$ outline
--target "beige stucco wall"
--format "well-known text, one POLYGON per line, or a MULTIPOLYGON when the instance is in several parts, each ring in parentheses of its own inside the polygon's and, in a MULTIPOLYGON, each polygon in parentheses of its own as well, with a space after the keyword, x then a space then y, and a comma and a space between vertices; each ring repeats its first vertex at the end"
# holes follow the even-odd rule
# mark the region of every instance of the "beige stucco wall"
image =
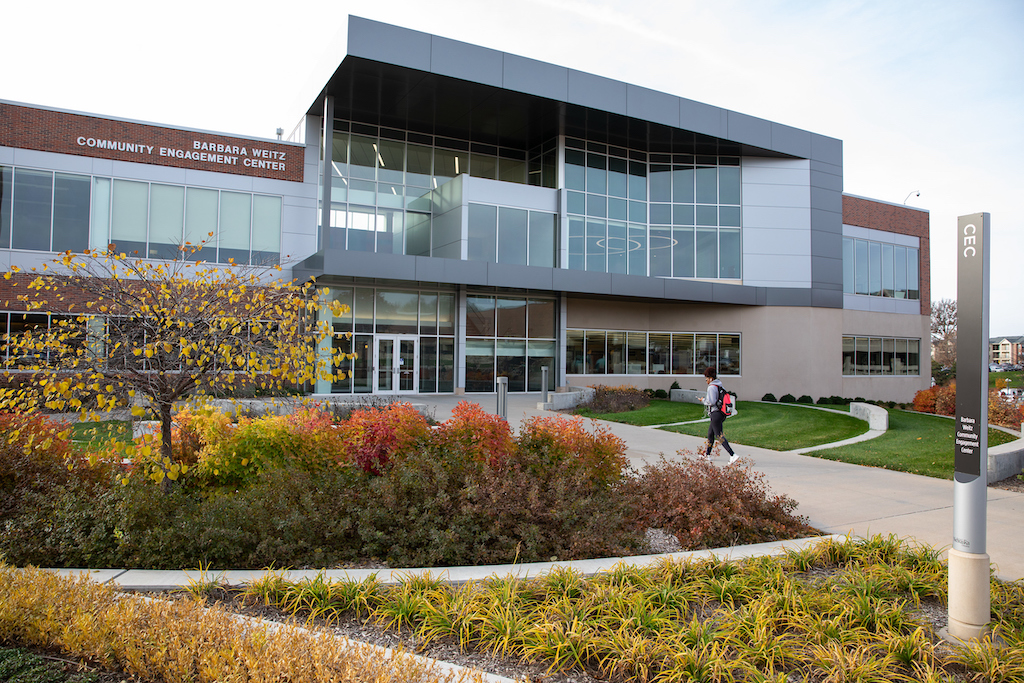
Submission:
MULTIPOLYGON (((567 301, 566 327, 572 329, 740 333, 742 376, 723 377, 723 382, 742 399, 758 400, 767 392, 779 397, 789 392, 797 397, 807 394, 814 398, 836 395, 845 397, 910 402, 917 391, 930 385, 929 348, 929 320, 927 316, 893 314, 804 307, 759 307, 706 304, 595 300, 570 297, 567 301), (922 339, 921 375, 914 377, 887 377, 843 378, 842 373, 842 339, 843 335, 886 336, 922 339)), ((568 375, 569 385, 614 385, 629 384, 645 388, 666 389, 676 380, 683 389, 702 389, 705 385, 702 377, 686 376, 568 375)))

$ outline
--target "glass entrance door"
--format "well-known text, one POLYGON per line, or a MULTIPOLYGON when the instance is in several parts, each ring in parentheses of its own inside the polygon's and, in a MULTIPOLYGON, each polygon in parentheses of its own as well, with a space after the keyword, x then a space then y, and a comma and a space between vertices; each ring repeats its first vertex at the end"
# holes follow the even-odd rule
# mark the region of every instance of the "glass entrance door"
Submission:
POLYGON ((417 393, 417 385, 419 370, 418 338, 414 336, 377 336, 374 352, 374 393, 417 393))

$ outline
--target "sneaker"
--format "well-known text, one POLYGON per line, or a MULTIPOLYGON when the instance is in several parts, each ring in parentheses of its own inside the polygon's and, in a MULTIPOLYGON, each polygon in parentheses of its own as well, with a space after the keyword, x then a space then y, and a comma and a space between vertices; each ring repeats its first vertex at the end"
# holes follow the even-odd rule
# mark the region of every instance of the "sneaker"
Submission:
POLYGON ((738 454, 733 453, 730 457, 729 460, 729 464, 733 464, 737 462, 739 458, 738 454))

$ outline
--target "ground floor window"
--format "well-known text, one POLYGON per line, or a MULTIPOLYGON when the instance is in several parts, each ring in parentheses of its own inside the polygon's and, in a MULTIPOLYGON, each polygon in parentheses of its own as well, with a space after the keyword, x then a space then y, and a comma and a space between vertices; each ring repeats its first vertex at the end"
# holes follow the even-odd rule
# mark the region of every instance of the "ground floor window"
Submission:
POLYGON ((855 336, 844 336, 842 347, 842 375, 849 376, 879 375, 884 376, 916 376, 920 374, 920 339, 855 336))
POLYGON ((566 330, 566 373, 592 375, 616 374, 633 375, 701 375, 708 366, 716 366, 720 375, 741 375, 740 354, 740 335, 736 333, 666 332, 645 332, 594 330, 566 330))

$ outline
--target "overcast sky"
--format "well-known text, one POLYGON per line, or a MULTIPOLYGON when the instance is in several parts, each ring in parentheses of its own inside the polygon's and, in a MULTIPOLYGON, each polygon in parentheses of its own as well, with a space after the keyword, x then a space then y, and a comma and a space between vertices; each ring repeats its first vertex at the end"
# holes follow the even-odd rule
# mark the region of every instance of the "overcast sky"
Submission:
POLYGON ((290 131, 345 54, 345 19, 350 13, 629 82, 841 139, 844 145, 844 192, 925 209, 931 213, 931 299, 956 297, 956 218, 983 210, 992 213, 991 335, 1024 335, 1024 36, 1024 3, 1019 0, 695 0, 295 0, 291 2, 186 0, 171 3, 58 0, 10 3, 3 9, 5 66, 0 73, 0 99, 205 130, 273 138, 278 126, 290 131))

